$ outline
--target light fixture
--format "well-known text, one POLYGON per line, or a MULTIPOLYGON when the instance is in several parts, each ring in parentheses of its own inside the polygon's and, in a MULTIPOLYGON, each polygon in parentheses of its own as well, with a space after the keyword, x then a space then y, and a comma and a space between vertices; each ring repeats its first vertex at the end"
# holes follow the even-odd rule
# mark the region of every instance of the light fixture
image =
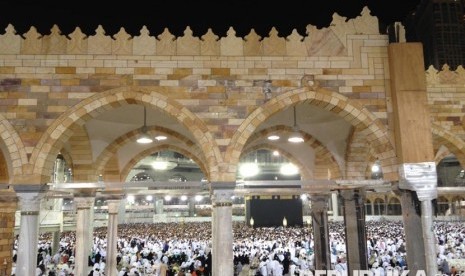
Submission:
POLYGON ((283 227, 287 227, 288 222, 287 221, 286 217, 284 217, 282 223, 283 223, 283 227))
POLYGON ((147 195, 146 198, 147 201, 152 201, 153 200, 153 196, 151 195, 147 195))
POLYGON ((169 195, 167 195, 164 197, 165 201, 171 201, 172 197, 169 195))
POLYGON ((254 220, 252 216, 249 221, 251 227, 253 228, 254 224, 254 220))
POLYGON ((304 142, 304 140, 302 135, 300 132, 296 122, 296 108, 294 105, 293 110, 293 116, 294 120, 293 131, 291 135, 289 136, 288 141, 292 143, 299 143, 304 142))
POLYGON ((185 195, 183 195, 180 197, 181 201, 186 201, 187 200, 187 196, 185 195))
POLYGON ((280 139, 281 138, 277 135, 274 134, 267 137, 267 139, 271 141, 275 141, 280 139))
POLYGON ((250 162, 252 163, 247 163, 241 164, 240 169, 239 167, 239 172, 242 177, 252 177, 258 174, 259 172, 259 168, 257 164, 258 163, 254 163, 250 162))
POLYGON ((195 201, 198 202, 202 201, 203 197, 202 195, 196 195, 195 197, 195 201))
POLYGON ((142 134, 141 135, 137 140, 137 143, 142 144, 148 144, 153 142, 153 141, 147 133, 146 116, 146 108, 144 105, 144 124, 141 130, 142 134))
POLYGON ((167 138, 168 137, 163 135, 159 135, 154 138, 158 141, 166 140, 167 138))
POLYGON ((371 179, 382 179, 383 177, 383 173, 381 164, 379 160, 376 160, 372 166, 371 169, 371 179))
POLYGON ((298 167, 291 163, 286 163, 288 164, 283 164, 280 168, 280 173, 283 175, 288 175, 286 176, 295 175, 299 173, 299 171, 298 167))
POLYGON ((280 156, 280 154, 278 150, 274 150, 272 154, 274 155, 272 156, 277 156, 275 157, 280 156))

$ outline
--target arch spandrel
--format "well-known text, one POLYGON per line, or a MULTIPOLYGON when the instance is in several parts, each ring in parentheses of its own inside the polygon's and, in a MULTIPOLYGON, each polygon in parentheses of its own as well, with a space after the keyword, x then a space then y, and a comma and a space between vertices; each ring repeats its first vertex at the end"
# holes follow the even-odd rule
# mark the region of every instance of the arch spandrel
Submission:
POLYGON ((46 168, 52 165, 56 156, 65 143, 73 133, 72 126, 75 124, 83 125, 87 121, 98 116, 98 115, 118 106, 130 104, 139 104, 149 106, 162 111, 176 119, 179 123, 189 131, 201 148, 207 161, 210 172, 214 172, 221 157, 216 142, 208 131, 203 121, 194 114, 180 104, 159 93, 148 91, 131 91, 129 87, 124 87, 96 94, 84 100, 66 111, 56 120, 51 125, 40 139, 31 156, 30 163, 33 167, 32 175, 40 176, 42 182, 47 182, 50 176, 46 168))

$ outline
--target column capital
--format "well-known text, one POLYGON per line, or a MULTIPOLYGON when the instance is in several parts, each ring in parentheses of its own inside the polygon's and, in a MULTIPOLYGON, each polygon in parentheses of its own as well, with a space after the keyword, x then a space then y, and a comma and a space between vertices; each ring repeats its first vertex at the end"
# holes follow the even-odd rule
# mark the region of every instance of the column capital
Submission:
POLYGON ((234 194, 233 190, 228 189, 220 190, 218 189, 214 189, 212 193, 211 200, 212 198, 212 205, 213 207, 217 207, 232 206, 232 197, 234 194))
POLYGON ((89 209, 93 206, 95 199, 94 197, 74 197, 74 201, 76 209, 89 209))
POLYGON ((326 212, 328 209, 329 208, 328 203, 329 196, 327 195, 312 195, 310 199, 311 201, 311 208, 312 212, 326 212))
POLYGON ((344 190, 340 190, 339 193, 342 198, 347 201, 361 200, 364 201, 366 196, 366 193, 365 189, 348 189, 344 190))
POLYGON ((38 215, 40 210, 40 203, 45 194, 49 189, 49 185, 39 184, 18 184, 13 186, 13 188, 19 200, 19 204, 21 212, 21 215, 38 215))
POLYGON ((108 213, 111 214, 117 214, 119 212, 119 208, 121 203, 121 199, 110 199, 106 201, 107 203, 108 209, 108 213))
POLYGON ((437 198, 437 175, 435 162, 421 162, 419 163, 404 163, 399 166, 399 188, 404 189, 415 191, 420 201, 431 200, 437 198))

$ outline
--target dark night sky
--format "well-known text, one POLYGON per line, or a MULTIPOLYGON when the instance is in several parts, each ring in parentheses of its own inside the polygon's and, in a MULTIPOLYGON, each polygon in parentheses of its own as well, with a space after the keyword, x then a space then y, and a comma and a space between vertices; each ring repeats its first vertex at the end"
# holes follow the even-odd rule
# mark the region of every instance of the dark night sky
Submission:
POLYGON ((137 0, 125 1, 121 4, 116 1, 112 1, 106 7, 102 0, 61 1, 53 0, 0 0, 0 33, 4 33, 4 29, 10 23, 14 26, 18 34, 24 34, 34 25, 41 34, 49 34, 53 24, 57 24, 64 35, 73 32, 78 25, 85 34, 93 35, 98 25, 102 25, 108 35, 114 35, 122 26, 130 35, 139 35, 141 27, 145 24, 152 35, 157 35, 163 32, 166 26, 174 36, 182 36, 186 26, 190 26, 196 36, 202 36, 210 27, 218 36, 224 36, 231 25, 236 31, 236 36, 246 36, 252 28, 261 36, 267 36, 272 26, 277 28, 280 36, 288 36, 294 28, 304 37, 307 24, 311 24, 320 28, 328 26, 331 21, 332 14, 336 12, 348 18, 354 18, 359 14, 364 6, 368 6, 374 16, 378 17, 380 21, 387 24, 397 21, 402 21, 405 16, 414 10, 421 0, 320 0, 290 1, 272 0, 268 1, 246 0, 225 1, 219 0, 210 1, 202 0, 161 0, 141 1, 137 0))

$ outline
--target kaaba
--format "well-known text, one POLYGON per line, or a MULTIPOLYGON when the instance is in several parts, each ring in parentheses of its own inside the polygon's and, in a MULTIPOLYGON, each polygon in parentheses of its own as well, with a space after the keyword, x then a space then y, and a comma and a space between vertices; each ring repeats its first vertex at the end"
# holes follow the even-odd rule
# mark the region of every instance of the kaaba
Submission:
POLYGON ((287 196, 282 196, 276 195, 274 196, 252 196, 246 199, 246 221, 248 225, 255 227, 268 227, 291 226, 296 226, 303 227, 303 208, 301 199, 299 195, 287 196), (253 225, 251 225, 251 218, 253 218, 253 225))

